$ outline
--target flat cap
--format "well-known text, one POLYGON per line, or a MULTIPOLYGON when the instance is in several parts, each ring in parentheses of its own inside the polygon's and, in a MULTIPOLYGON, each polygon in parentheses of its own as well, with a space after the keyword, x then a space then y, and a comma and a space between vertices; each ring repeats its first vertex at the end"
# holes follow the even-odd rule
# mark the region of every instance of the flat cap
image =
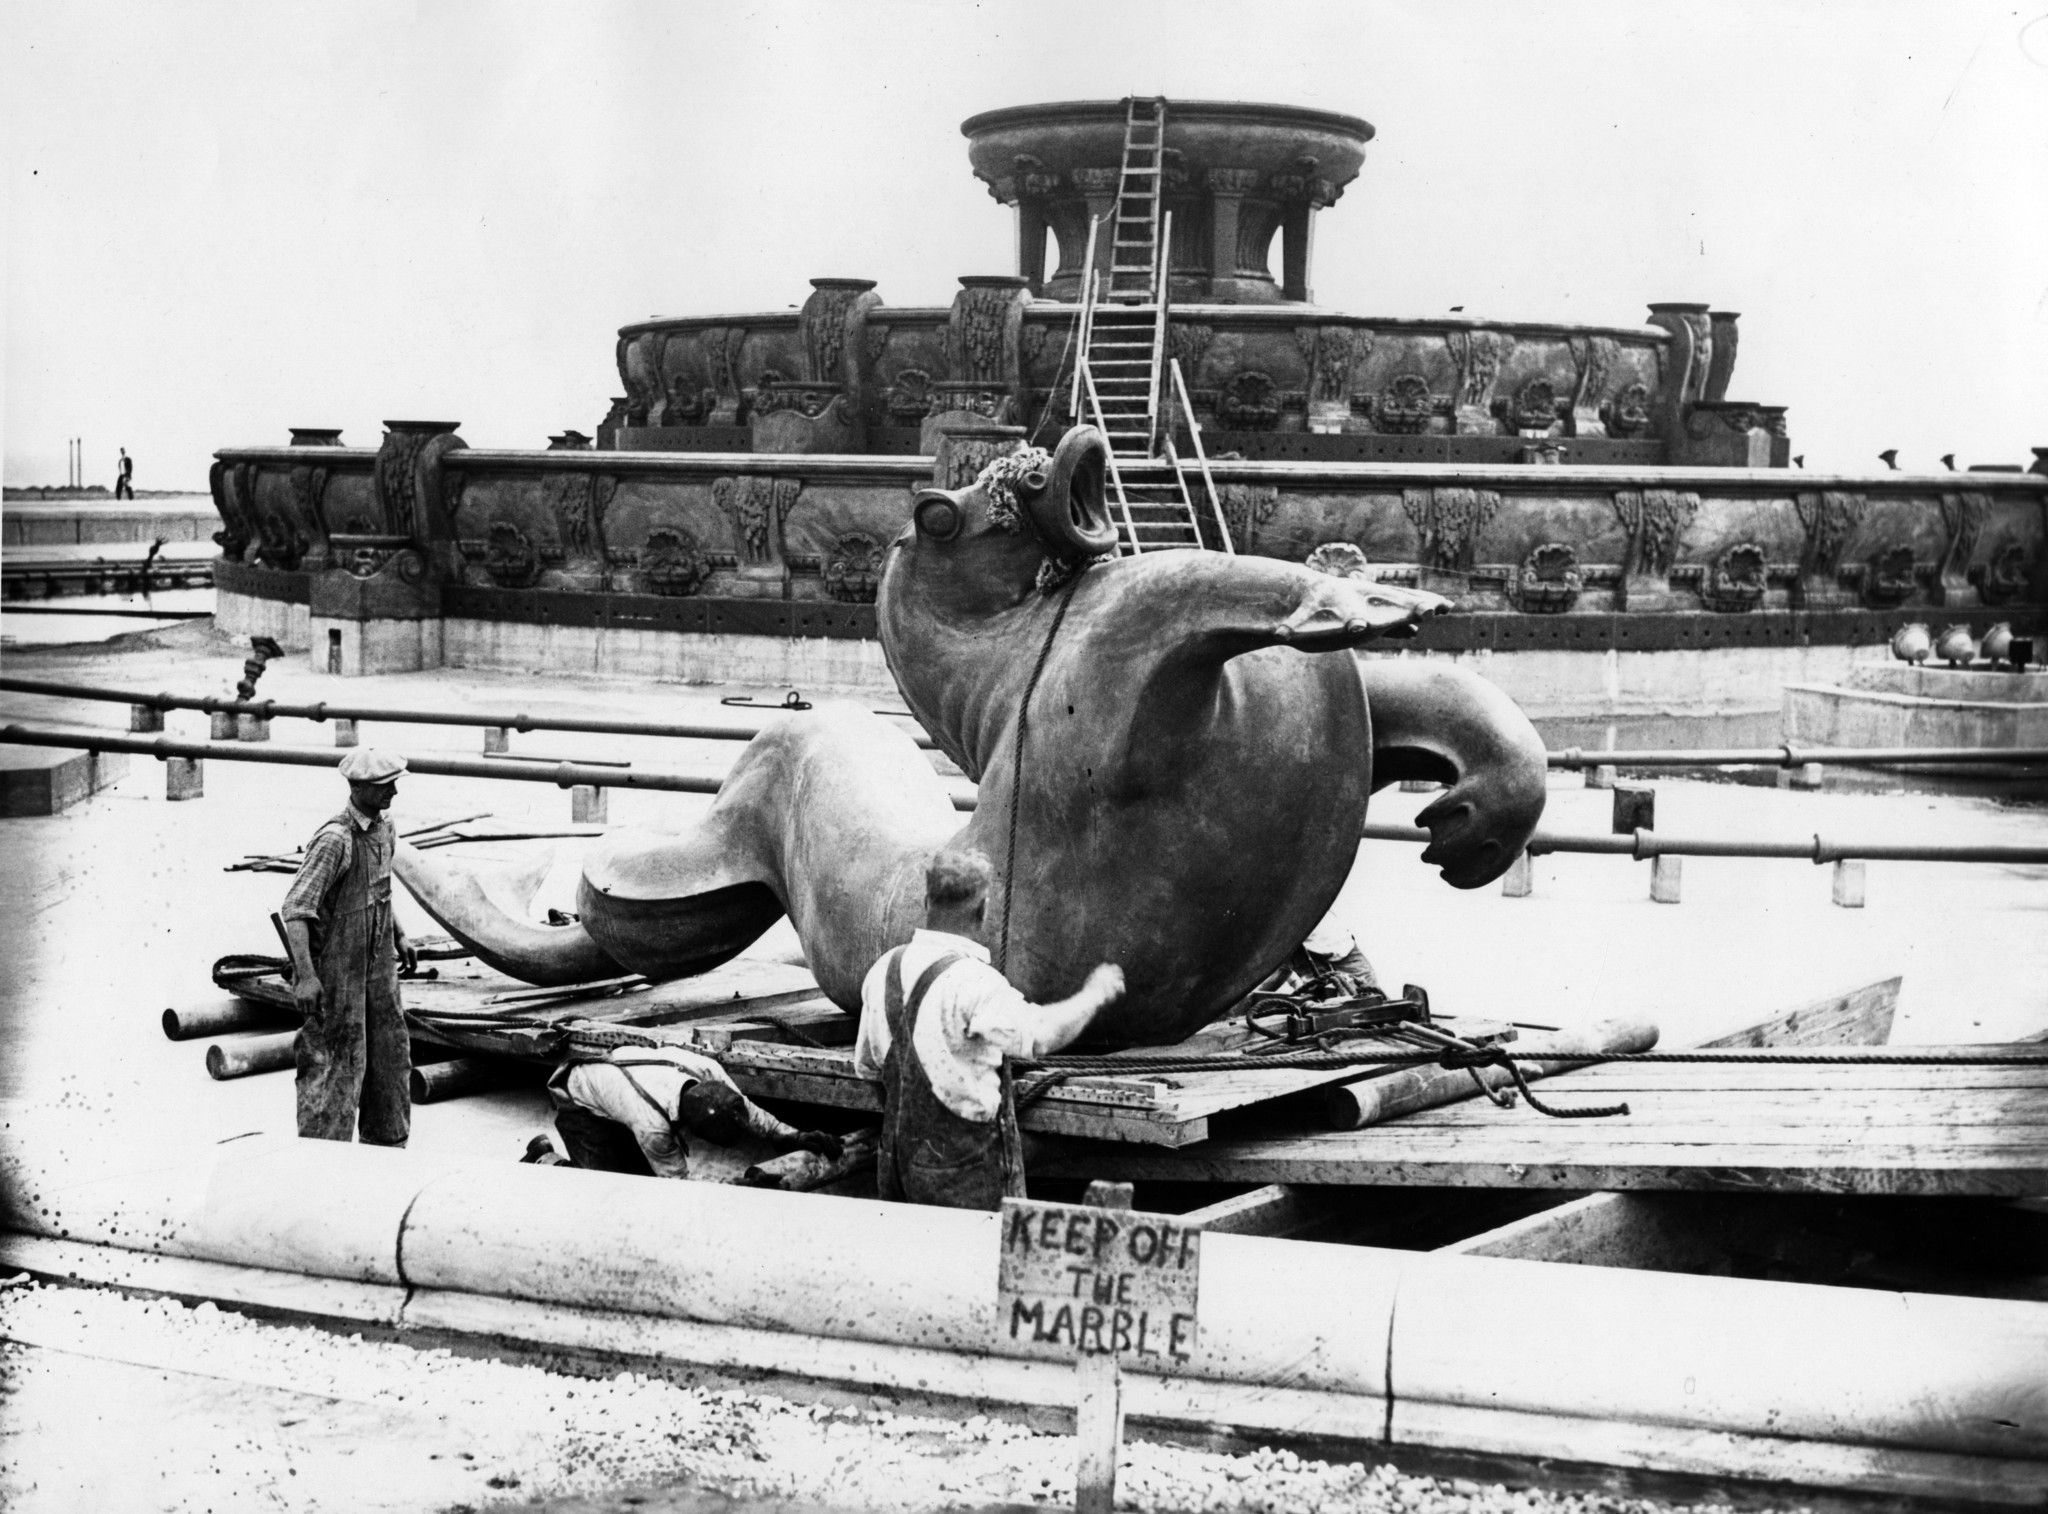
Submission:
POLYGON ((338 770, 344 779, 354 782, 382 783, 394 780, 406 771, 407 763, 403 757, 368 747, 359 747, 350 751, 339 763, 338 770))

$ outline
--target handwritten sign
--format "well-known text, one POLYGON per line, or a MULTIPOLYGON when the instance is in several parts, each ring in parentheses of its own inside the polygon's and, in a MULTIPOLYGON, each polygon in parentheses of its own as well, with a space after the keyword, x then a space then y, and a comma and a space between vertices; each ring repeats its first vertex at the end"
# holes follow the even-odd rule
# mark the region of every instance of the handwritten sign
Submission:
POLYGON ((1183 1364, 1196 1348, 1201 1231, 1185 1228, 1175 1216, 1005 1198, 1001 1211, 1002 1235, 998 1287, 999 1337, 1036 1355, 1060 1359, 1105 1356, 1183 1364))

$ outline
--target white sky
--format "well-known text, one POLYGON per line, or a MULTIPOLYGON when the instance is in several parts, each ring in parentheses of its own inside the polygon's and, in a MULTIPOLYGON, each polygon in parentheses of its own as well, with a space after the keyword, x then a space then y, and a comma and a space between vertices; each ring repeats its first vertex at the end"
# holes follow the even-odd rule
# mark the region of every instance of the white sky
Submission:
POLYGON ((1744 312, 1733 398, 1789 405, 1794 448, 1814 467, 1867 468, 1890 445, 1908 466, 2027 461, 2048 421, 2048 6, 1975 3, 1275 3, 597 3, 0 3, 6 123, 5 481, 62 483, 67 436, 84 437, 88 482, 111 483, 116 446, 136 454, 141 488, 202 488, 213 448, 286 441, 288 425, 342 425, 351 444, 373 445, 383 417, 455 418, 473 445, 537 446, 566 425, 591 431, 614 393, 613 330, 646 316, 780 308, 802 301, 812 275, 870 276, 891 304, 946 304, 959 274, 1012 271, 1011 218, 969 174, 958 122, 997 105, 1139 93, 1300 103, 1361 114, 1379 128, 1361 176, 1317 228, 1318 302, 1361 315, 1468 314, 1633 323, 1650 300, 1693 299, 1744 312))

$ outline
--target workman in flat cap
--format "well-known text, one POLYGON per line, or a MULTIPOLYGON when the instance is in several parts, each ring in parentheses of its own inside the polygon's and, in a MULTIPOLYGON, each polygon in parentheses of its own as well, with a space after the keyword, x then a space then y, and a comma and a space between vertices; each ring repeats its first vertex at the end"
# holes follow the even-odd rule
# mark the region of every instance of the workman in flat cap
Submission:
POLYGON ((885 1113, 878 1155, 878 1186, 881 1198, 968 1209, 996 1210, 1004 1196, 1024 1197, 1021 1138, 1016 1129, 1014 1103, 1005 1091, 1005 1057, 1043 1057, 1068 1047, 1124 990, 1123 972, 1113 964, 1097 965, 1074 996, 1048 1005, 1033 1005, 994 967, 986 941, 986 908, 993 877, 989 862, 979 851, 949 847, 936 854, 926 873, 926 927, 878 960, 864 980, 854 1068, 884 1084, 885 1113))
MULTIPOLYGON (((737 1145, 749 1137, 768 1143, 779 1153, 808 1149, 836 1161, 843 1153, 843 1139, 829 1132, 797 1130, 746 1098, 716 1060, 684 1047, 624 1047, 595 1060, 566 1063, 558 1069, 547 1084, 556 1109, 556 1125, 571 1166, 673 1179, 689 1177, 689 1135, 723 1146, 737 1145)), ((540 1160, 542 1136, 529 1149, 528 1161, 540 1160)))
POLYGON ((391 908, 391 875, 397 834, 386 814, 406 765, 404 758, 362 746, 344 756, 338 767, 350 790, 347 805, 316 832, 280 912, 292 961, 292 987, 304 1025, 298 1041, 296 1085, 299 1136, 348 1142, 358 1129, 366 1144, 404 1147, 410 1132, 410 1046, 399 989, 399 963, 413 969, 413 954, 391 908))

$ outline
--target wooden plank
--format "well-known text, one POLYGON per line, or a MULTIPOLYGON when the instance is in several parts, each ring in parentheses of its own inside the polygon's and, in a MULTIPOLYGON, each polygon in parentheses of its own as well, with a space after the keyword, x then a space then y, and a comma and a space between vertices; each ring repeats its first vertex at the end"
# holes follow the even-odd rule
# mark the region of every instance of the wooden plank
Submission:
POLYGON ((1903 978, 1895 976, 1843 994, 1825 996, 1799 1008, 1721 1037, 1700 1043, 1700 1048, 1858 1046, 1888 1044, 1903 978))
POLYGON ((1274 1237, 1291 1236, 1326 1219, 1331 1205, 1328 1191, 1273 1184, 1183 1214, 1180 1219, 1187 1227, 1216 1232, 1274 1237))

